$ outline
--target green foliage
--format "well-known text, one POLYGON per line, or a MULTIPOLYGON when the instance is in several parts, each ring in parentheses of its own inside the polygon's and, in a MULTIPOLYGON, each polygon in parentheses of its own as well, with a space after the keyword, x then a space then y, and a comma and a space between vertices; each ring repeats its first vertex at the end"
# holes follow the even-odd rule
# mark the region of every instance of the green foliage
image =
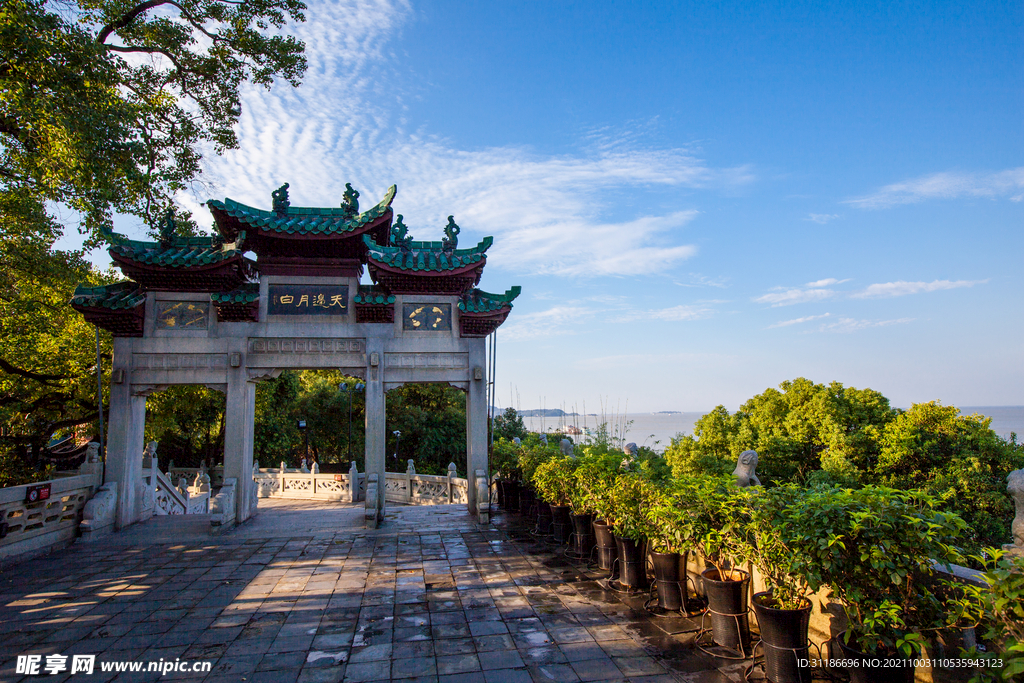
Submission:
POLYGON ((568 505, 571 499, 573 486, 573 474, 577 464, 577 459, 572 457, 559 455, 547 459, 536 467, 530 480, 543 501, 555 505, 568 505))
POLYGON ((1001 439, 991 430, 989 417, 960 415, 957 408, 931 402, 914 405, 887 425, 881 440, 881 451, 874 475, 879 484, 906 489, 921 488, 940 500, 946 508, 954 510, 967 521, 969 528, 965 542, 972 552, 977 552, 982 546, 1009 543, 1014 506, 1006 491, 1006 476, 1010 471, 1024 467, 1024 447, 1001 439))
POLYGON ((538 466, 549 458, 560 455, 559 450, 553 445, 545 446, 535 434, 530 434, 523 442, 523 447, 519 454, 518 463, 524 482, 532 482, 534 473, 538 466))
POLYGON ((846 638, 862 651, 873 653, 902 653, 907 656, 920 649, 922 630, 942 628, 947 622, 947 614, 952 614, 935 571, 935 563, 946 567, 963 559, 954 546, 965 530, 965 522, 954 514, 939 511, 936 500, 925 494, 868 486, 861 489, 813 488, 800 495, 783 495, 783 514, 777 519, 779 535, 792 555, 789 569, 803 577, 813 591, 827 585, 835 598, 842 601, 849 623, 846 638))
POLYGON ((747 499, 750 504, 750 543, 748 559, 759 571, 775 602, 774 607, 781 609, 798 609, 804 604, 809 590, 809 586, 801 570, 801 565, 784 532, 791 512, 802 504, 803 489, 791 484, 768 489, 751 489, 747 499))
POLYGON ((18 486, 31 483, 45 481, 53 478, 56 474, 56 467, 50 464, 41 469, 27 465, 24 460, 19 458, 14 454, 9 452, 0 454, 0 488, 18 486))
MULTIPOLYGON (((0 360, 0 453, 15 454, 23 467, 35 467, 40 450, 55 433, 89 429, 97 419, 94 330, 68 304, 76 284, 100 285, 116 281, 114 274, 91 272, 82 250, 58 250, 53 247, 73 223, 87 236, 86 246, 96 246, 115 213, 132 216, 146 226, 155 226, 178 192, 187 190, 199 176, 202 150, 218 152, 235 147, 241 89, 248 81, 268 86, 278 77, 296 85, 305 67, 302 43, 272 31, 291 20, 301 21, 304 5, 298 0, 209 0, 126 2, 122 0, 11 0, 0 3, 0 331, 7 342, 0 360)), ((106 333, 101 334, 101 353, 109 362, 112 342, 106 333)), ((178 221, 183 232, 195 231, 186 213, 178 221)))
POLYGON ((503 414, 495 417, 493 423, 493 433, 495 439, 503 438, 510 442, 517 437, 522 439, 529 435, 522 418, 513 407, 507 407, 503 414))
POLYGON ((988 651, 980 652, 974 649, 964 654, 969 659, 1002 660, 1002 667, 992 665, 978 668, 970 683, 983 683, 1019 681, 1024 674, 1024 557, 1010 555, 1001 550, 987 548, 986 556, 974 558, 984 570, 984 578, 988 585, 980 587, 969 584, 965 586, 967 602, 978 604, 988 620, 983 636, 990 644, 988 651))
POLYGON ((91 232, 110 224, 112 211, 139 216, 146 225, 155 226, 176 192, 183 190, 200 175, 201 149, 208 148, 218 153, 237 146, 236 127, 240 114, 240 88, 248 82, 269 86, 279 77, 296 86, 305 66, 302 43, 291 37, 276 35, 268 28, 280 28, 289 20, 302 21, 305 7, 299 0, 209 0, 129 2, 118 0, 84 0, 55 3, 40 0, 12 0, 0 6, 0 51, 4 56, 4 68, 0 70, 0 195, 18 198, 17 206, 7 201, 4 209, 16 211, 31 232, 44 231, 63 206, 80 216, 83 228, 91 232))
POLYGON ((414 459, 417 472, 425 474, 445 474, 449 463, 454 462, 461 476, 465 476, 466 450, 466 438, 465 393, 446 384, 410 384, 387 392, 387 425, 389 470, 404 471, 406 459, 414 459), (401 432, 398 457, 394 458, 395 441, 393 433, 396 429, 401 432))
POLYGON ((624 454, 611 452, 587 445, 582 447, 582 454, 578 457, 579 462, 573 474, 570 502, 575 514, 593 513, 602 518, 607 518, 609 514, 608 502, 609 492, 620 472, 620 467, 624 454))
POLYGON ((741 451, 752 448, 759 453, 758 476, 768 486, 790 482, 807 485, 829 485, 850 488, 871 484, 907 489, 922 489, 937 498, 945 508, 962 516, 970 526, 962 542, 969 551, 976 552, 983 546, 1007 543, 1014 507, 1005 492, 1005 475, 1024 466, 1024 445, 1002 439, 990 429, 990 420, 979 416, 961 416, 956 408, 933 403, 913 405, 907 412, 891 408, 886 398, 874 390, 845 387, 836 381, 825 386, 800 377, 751 398, 733 415, 720 405, 696 422, 693 436, 676 436, 664 454, 677 479, 699 474, 724 475, 731 472, 741 451))
POLYGON ((493 442, 490 460, 490 467, 493 475, 506 479, 519 481, 522 475, 519 465, 519 457, 522 447, 503 437, 499 437, 493 442))
POLYGON ((605 521, 613 525, 615 534, 620 537, 628 538, 638 543, 644 541, 652 530, 646 511, 650 509, 658 496, 653 484, 641 474, 636 472, 626 472, 619 475, 608 493, 608 514, 605 521))
POLYGON ((674 480, 667 488, 664 495, 656 500, 647 513, 650 523, 658 528, 666 546, 677 552, 697 549, 718 571, 720 576, 728 576, 726 569, 746 560, 751 554, 751 533, 748 497, 752 494, 751 489, 737 488, 731 476, 698 475, 674 480))
POLYGON ((164 468, 171 459, 179 467, 198 467, 201 461, 205 461, 208 469, 223 461, 225 400, 222 393, 199 386, 188 385, 171 387, 163 391, 152 394, 147 400, 146 441, 158 440, 158 459, 164 468))

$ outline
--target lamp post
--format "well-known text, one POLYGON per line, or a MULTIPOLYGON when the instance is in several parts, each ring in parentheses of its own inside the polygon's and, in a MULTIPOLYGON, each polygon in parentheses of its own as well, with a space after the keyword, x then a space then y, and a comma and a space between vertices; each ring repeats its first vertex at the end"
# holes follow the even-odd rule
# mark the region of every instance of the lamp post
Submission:
POLYGON ((347 441, 348 447, 348 462, 352 463, 352 409, 353 393, 360 392, 364 389, 365 385, 358 381, 351 390, 346 382, 339 385, 339 390, 346 394, 348 398, 348 437, 347 441))
POLYGON ((396 464, 399 460, 398 453, 400 441, 401 433, 398 429, 392 432, 396 438, 396 447, 394 456, 396 459, 396 464))
POLYGON ((304 437, 304 462, 308 462, 308 433, 306 429, 306 420, 298 420, 297 426, 299 430, 303 433, 304 437))

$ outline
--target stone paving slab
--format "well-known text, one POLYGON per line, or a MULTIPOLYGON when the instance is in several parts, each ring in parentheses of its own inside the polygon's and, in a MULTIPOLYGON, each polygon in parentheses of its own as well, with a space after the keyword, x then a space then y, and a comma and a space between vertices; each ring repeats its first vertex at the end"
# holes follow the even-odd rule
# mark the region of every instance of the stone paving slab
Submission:
POLYGON ((741 680, 742 664, 709 657, 692 645, 696 624, 683 618, 659 619, 643 611, 643 599, 606 590, 583 565, 567 562, 555 548, 531 537, 520 519, 497 514, 491 525, 477 525, 464 506, 389 507, 387 524, 376 530, 361 529, 362 506, 261 499, 259 515, 248 524, 216 536, 195 520, 159 517, 94 544, 77 544, 62 552, 7 568, 0 575, 0 681, 133 681, 182 680, 215 683, 367 683, 390 680, 406 683, 569 683, 601 681, 716 683, 741 680), (15 673, 16 655, 55 655, 96 654, 95 672, 24 677, 15 673), (100 672, 100 662, 155 662, 210 661, 210 673, 100 672))

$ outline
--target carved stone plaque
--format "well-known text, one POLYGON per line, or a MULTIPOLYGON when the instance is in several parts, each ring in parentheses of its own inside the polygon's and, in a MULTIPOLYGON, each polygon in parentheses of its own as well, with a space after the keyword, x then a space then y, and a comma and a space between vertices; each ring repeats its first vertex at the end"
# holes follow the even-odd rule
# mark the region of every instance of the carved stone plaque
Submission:
POLYGON ((451 303, 404 303, 403 308, 403 329, 409 331, 451 331, 451 303))
POLYGON ((209 312, 209 302, 193 301, 156 301, 156 328, 163 330, 206 330, 208 326, 209 312))
POLYGON ((268 289, 268 315, 304 315, 327 316, 343 316, 347 313, 348 285, 269 284, 268 289))

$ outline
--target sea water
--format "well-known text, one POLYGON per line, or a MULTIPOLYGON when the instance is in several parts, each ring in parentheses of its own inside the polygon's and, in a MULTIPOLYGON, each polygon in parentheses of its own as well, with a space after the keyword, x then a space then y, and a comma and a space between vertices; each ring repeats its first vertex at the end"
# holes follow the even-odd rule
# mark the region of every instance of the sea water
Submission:
MULTIPOLYGON (((636 413, 608 418, 609 432, 615 432, 616 426, 622 425, 625 432, 624 443, 634 442, 641 446, 651 447, 661 453, 670 443, 672 438, 678 435, 692 435, 695 422, 705 413, 701 412, 672 412, 668 413, 636 413)), ((1024 406, 971 406, 960 408, 962 415, 978 414, 992 418, 991 427, 999 436, 1007 439, 1015 432, 1019 438, 1024 438, 1024 406)), ((529 431, 553 431, 564 425, 571 425, 592 430, 598 426, 602 418, 592 415, 568 415, 563 417, 524 417, 524 423, 529 431)))

